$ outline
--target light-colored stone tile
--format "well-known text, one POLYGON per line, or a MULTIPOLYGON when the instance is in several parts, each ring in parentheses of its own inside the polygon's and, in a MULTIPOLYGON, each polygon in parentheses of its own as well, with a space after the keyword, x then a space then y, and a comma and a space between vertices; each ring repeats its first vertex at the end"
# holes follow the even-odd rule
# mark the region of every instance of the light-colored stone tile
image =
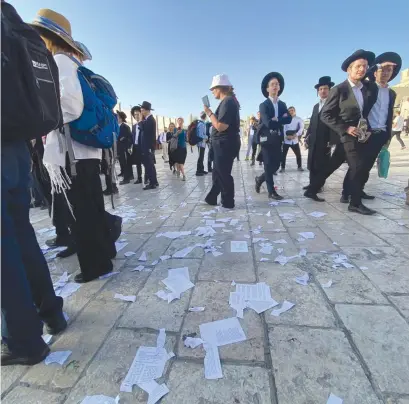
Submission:
POLYGON ((342 331, 302 328, 290 328, 283 326, 278 326, 269 332, 271 354, 273 363, 275 379, 279 403, 288 404, 325 403, 331 392, 343 399, 345 403, 380 404, 357 358, 342 331))
POLYGON ((73 387, 84 369, 102 344, 106 336, 122 313, 125 307, 125 303, 116 301, 106 301, 102 307, 100 301, 92 301, 77 318, 73 324, 64 332, 52 346, 52 351, 63 351, 70 350, 72 353, 63 366, 56 364, 46 365, 43 363, 33 366, 23 378, 23 382, 47 388, 68 388, 73 387))
POLYGON ((270 404, 273 399, 270 392, 269 379, 269 371, 264 368, 222 364, 223 378, 218 380, 205 380, 203 365, 198 364, 175 362, 172 367, 167 384, 170 391, 169 394, 162 399, 162 404, 224 404, 229 403, 252 404, 270 404))
MULTIPOLYGON (((119 329, 112 332, 104 344, 91 363, 87 371, 78 382, 67 399, 66 403, 73 404, 80 403, 85 396, 92 395, 103 394, 110 397, 116 397, 119 393, 120 385, 126 376, 138 349, 141 346, 156 346, 157 333, 150 334, 126 329, 119 329)), ((132 393, 120 393, 120 404, 142 403, 146 403, 148 395, 135 385, 132 393)), ((169 353, 174 350, 175 338, 167 335, 165 347, 169 353)), ((164 373, 166 373, 171 361, 168 361, 165 367, 164 373)))
POLYGON ((2 394, 14 383, 29 369, 27 368, 29 367, 17 365, 19 366, 5 366, 1 367, 0 375, 1 377, 1 394, 2 394))
POLYGON ((44 403, 51 404, 59 404, 63 402, 65 398, 65 394, 54 393, 42 390, 39 390, 32 388, 18 386, 13 389, 2 401, 3 404, 40 404, 44 403))
POLYGON ((318 228, 314 229, 310 229, 306 228, 296 227, 288 230, 289 233, 298 249, 305 248, 309 252, 318 252, 324 250, 330 252, 335 252, 339 250, 338 246, 334 245, 330 239, 322 230, 318 228), (302 241, 297 241, 301 237, 300 232, 313 232, 315 236, 313 239, 306 239, 302 241))
POLYGON ((409 367, 409 326, 393 307, 387 306, 370 306, 336 305, 336 309, 346 327, 350 330, 353 339, 367 364, 372 374, 382 391, 387 391, 405 394, 409 394, 409 372, 406 371, 409 367))
POLYGON ((271 288, 271 296, 278 302, 282 302, 285 300, 295 303, 295 307, 277 317, 270 315, 271 310, 266 311, 264 315, 268 325, 282 324, 303 325, 329 327, 335 327, 336 323, 335 319, 320 289, 312 282, 307 286, 298 285, 295 281, 295 277, 302 275, 307 268, 302 266, 298 267, 296 265, 289 263, 284 266, 277 264, 263 263, 259 265, 259 280, 267 283, 271 288))
POLYGON ((389 296, 389 298, 398 308, 405 317, 409 320, 409 295, 405 295, 407 296, 389 296))
MULTIPOLYGON (((229 305, 229 294, 236 289, 228 283, 204 282, 197 282, 190 305, 191 307, 204 306, 206 311, 200 312, 189 312, 186 316, 182 331, 182 337, 188 335, 195 333, 200 336, 199 325, 205 323, 220 320, 227 318, 234 317, 237 313, 229 305)), ((245 310, 243 319, 239 319, 247 338, 246 341, 234 344, 227 345, 219 348, 221 358, 245 361, 253 361, 264 362, 264 333, 261 319, 259 315, 252 310, 245 310)), ((204 350, 201 348, 192 349, 184 347, 183 341, 179 340, 178 355, 184 357, 204 357, 204 350)))

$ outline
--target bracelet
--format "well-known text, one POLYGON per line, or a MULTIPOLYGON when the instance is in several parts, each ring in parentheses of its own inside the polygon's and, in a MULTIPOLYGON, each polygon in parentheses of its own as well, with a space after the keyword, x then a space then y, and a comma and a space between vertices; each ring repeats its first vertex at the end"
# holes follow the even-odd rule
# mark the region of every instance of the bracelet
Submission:
POLYGON ((213 111, 209 116, 208 114, 209 119, 212 115, 214 115, 213 111))

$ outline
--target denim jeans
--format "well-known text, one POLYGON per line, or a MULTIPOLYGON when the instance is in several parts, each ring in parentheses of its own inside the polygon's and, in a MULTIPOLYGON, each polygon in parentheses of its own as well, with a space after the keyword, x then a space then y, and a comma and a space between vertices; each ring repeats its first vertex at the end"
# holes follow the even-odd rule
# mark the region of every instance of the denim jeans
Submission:
POLYGON ((1 241, 2 255, 1 261, 2 269, 1 295, 2 318, 2 338, 8 345, 10 349, 21 354, 32 355, 38 354, 44 348, 44 343, 41 337, 43 326, 42 321, 53 317, 62 310, 63 301, 61 297, 56 297, 46 261, 38 244, 34 230, 30 223, 29 216, 30 193, 28 189, 31 185, 30 172, 31 158, 26 144, 23 140, 2 145, 1 156, 1 223, 2 237, 1 241))

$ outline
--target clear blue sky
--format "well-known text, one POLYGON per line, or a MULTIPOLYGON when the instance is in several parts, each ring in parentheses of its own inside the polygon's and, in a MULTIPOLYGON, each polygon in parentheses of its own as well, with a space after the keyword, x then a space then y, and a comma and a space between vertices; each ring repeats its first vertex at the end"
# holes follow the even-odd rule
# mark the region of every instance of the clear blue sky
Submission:
POLYGON ((314 86, 320 76, 331 75, 336 84, 346 78, 340 67, 343 60, 358 48, 369 49, 377 54, 387 51, 397 51, 403 58, 403 68, 409 67, 409 0, 386 1, 382 0, 311 0, 307 1, 241 0, 121 0, 114 1, 103 0, 11 0, 25 21, 31 21, 39 8, 50 8, 65 15, 71 22, 74 39, 86 43, 94 58, 88 67, 105 76, 113 85, 124 107, 147 100, 151 102, 158 115, 186 116, 190 113, 197 114, 201 109, 201 97, 208 93, 213 108, 217 103, 208 91, 212 76, 219 73, 227 73, 234 85, 244 116, 257 112, 258 106, 264 99, 260 91, 260 84, 264 75, 272 70, 283 73, 286 84, 281 99, 287 103, 296 106, 298 116, 308 117, 317 98, 314 86))

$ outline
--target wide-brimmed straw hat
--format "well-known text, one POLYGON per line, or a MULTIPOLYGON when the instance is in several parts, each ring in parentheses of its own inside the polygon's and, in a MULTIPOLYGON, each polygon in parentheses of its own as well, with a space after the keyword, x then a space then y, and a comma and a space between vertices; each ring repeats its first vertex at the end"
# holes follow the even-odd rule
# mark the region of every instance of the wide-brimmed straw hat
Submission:
POLYGON ((76 43, 72 37, 71 25, 67 18, 60 14, 50 9, 40 9, 34 19, 30 24, 34 27, 39 27, 47 30, 53 33, 59 37, 70 46, 74 50, 85 56, 84 52, 76 43))
POLYGON ((212 82, 210 87, 210 91, 211 91, 215 88, 221 86, 228 87, 232 87, 232 85, 227 75, 225 74, 219 74, 214 76, 213 77, 212 82))

